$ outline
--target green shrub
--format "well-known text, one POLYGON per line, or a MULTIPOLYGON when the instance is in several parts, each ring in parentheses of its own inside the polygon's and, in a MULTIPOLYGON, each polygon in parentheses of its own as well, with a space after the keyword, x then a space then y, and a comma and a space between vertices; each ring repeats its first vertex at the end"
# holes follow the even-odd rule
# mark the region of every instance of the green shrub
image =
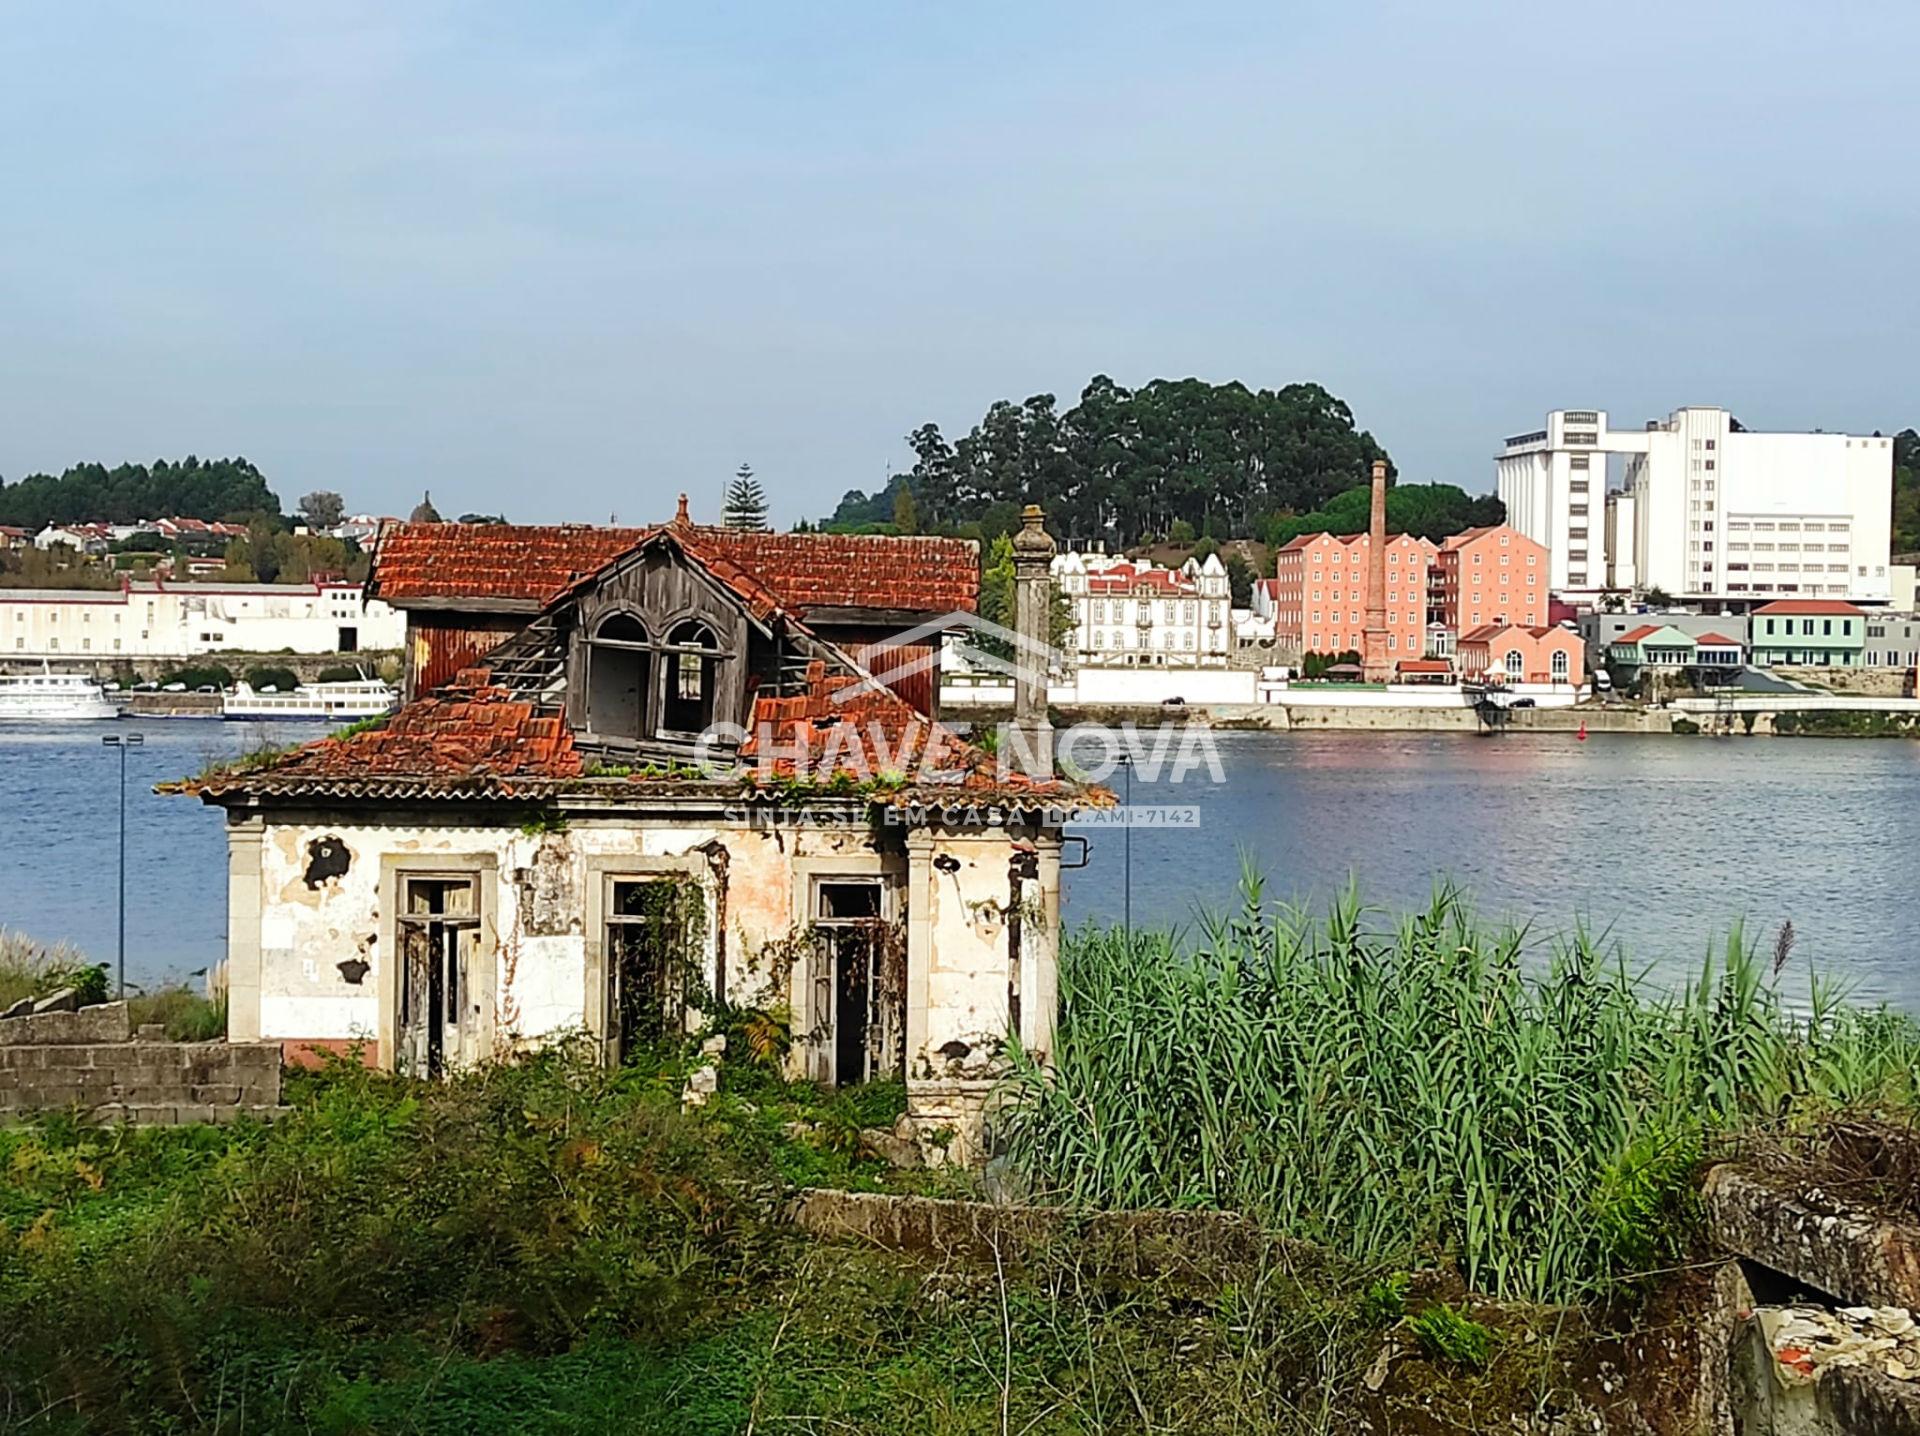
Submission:
POLYGON ((1701 730, 1699 723, 1682 715, 1672 719, 1671 730, 1674 734, 1689 735, 1698 734, 1701 730))
POLYGON ((1397 1273, 1370 1284, 1363 1292, 1360 1307, 1361 1318, 1370 1326, 1385 1327, 1395 1324, 1406 1315, 1406 1299, 1410 1283, 1409 1277, 1404 1273, 1397 1273))
POLYGON ((273 665, 254 665, 245 671, 245 682, 256 691, 271 687, 281 693, 290 693, 300 685, 298 675, 289 668, 273 665))
POLYGON ((353 682, 360 681, 363 676, 359 668, 349 664, 335 664, 322 667, 318 672, 317 681, 323 683, 353 682))
POLYGON ((176 667, 163 674, 160 680, 163 687, 175 683, 183 684, 190 690, 208 686, 223 690, 233 687, 234 679, 231 670, 219 663, 202 663, 176 667))
POLYGON ((1784 735, 1842 737, 1920 737, 1920 723, 1913 714, 1875 710, 1789 710, 1778 713, 1775 718, 1775 732, 1784 735))
POLYGON ((1484 1370, 1491 1352, 1493 1334, 1488 1328, 1463 1313, 1445 1305, 1434 1305, 1413 1318, 1412 1328, 1422 1348, 1429 1356, 1466 1371, 1484 1370))

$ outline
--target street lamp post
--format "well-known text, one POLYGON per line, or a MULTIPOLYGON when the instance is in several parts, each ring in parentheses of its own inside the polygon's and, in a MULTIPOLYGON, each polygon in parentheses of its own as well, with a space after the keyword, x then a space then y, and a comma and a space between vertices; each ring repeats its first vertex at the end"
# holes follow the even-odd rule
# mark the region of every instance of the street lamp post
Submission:
POLYGON ((1132 765, 1130 755, 1123 753, 1118 757, 1118 765, 1126 775, 1126 787, 1123 805, 1123 923, 1130 948, 1132 935, 1131 910, 1131 819, 1132 765))
POLYGON ((117 975, 118 998, 124 1001, 126 993, 125 971, 126 955, 126 766, 127 749, 143 745, 143 735, 136 732, 123 735, 105 735, 102 740, 104 746, 117 749, 120 757, 119 794, 118 911, 117 975))

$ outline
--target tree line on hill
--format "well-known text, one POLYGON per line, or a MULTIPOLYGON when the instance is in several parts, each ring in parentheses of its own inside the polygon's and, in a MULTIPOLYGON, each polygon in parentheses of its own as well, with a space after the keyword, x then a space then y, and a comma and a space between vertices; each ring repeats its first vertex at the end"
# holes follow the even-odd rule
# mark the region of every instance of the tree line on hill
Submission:
POLYGON ((363 580, 369 559, 356 543, 326 536, 318 531, 339 525, 345 513, 344 500, 333 491, 314 491, 301 498, 296 515, 311 532, 297 533, 263 474, 245 458, 205 460, 190 456, 183 460, 121 465, 77 464, 58 475, 32 474, 10 485, 0 478, 0 522, 37 531, 49 524, 104 523, 126 525, 149 519, 187 518, 245 524, 246 536, 192 535, 169 537, 154 531, 136 532, 112 543, 106 556, 94 557, 34 549, 0 556, 0 587, 98 588, 116 586, 123 576, 149 573, 161 558, 220 558, 224 568, 206 576, 218 581, 303 583, 322 573, 363 580))
MULTIPOLYGON (((1051 394, 995 402, 965 436, 950 442, 935 424, 924 424, 907 436, 916 462, 877 492, 849 491, 822 527, 839 531, 947 532, 991 540, 1018 527, 1020 507, 1034 501, 1047 509, 1049 529, 1065 546, 1126 548, 1149 542, 1250 539, 1274 545, 1314 529, 1365 527, 1372 461, 1392 459, 1368 432, 1357 428, 1348 405, 1316 384, 1293 384, 1274 390, 1190 380, 1156 380, 1134 391, 1096 375, 1073 407, 1060 413, 1051 394)), ((1394 484, 1388 512, 1394 525, 1433 538, 1505 518, 1497 497, 1471 496, 1453 485, 1394 484)))
POLYGON ((977 522, 988 534, 1015 526, 1020 506, 1035 501, 1047 509, 1050 529, 1064 541, 1079 547, 1100 540, 1123 547, 1167 534, 1179 520, 1214 538, 1257 537, 1270 518, 1306 511, 1369 477, 1371 462, 1389 457, 1369 433, 1356 428, 1349 406, 1315 383, 1256 390, 1239 383, 1213 384, 1196 379, 1156 380, 1132 391, 1101 374, 1090 381, 1073 407, 1061 412, 1052 394, 994 402, 965 436, 950 442, 935 423, 922 424, 907 437, 916 459, 911 471, 877 497, 851 492, 828 524, 894 522, 898 508, 910 507, 917 524, 944 529, 977 522))
POLYGON ((110 469, 96 462, 71 466, 58 476, 34 473, 10 484, 0 477, 0 523, 38 529, 50 523, 103 522, 125 524, 149 518, 188 517, 211 521, 261 513, 280 514, 280 502, 259 470, 244 457, 204 460, 191 456, 176 463, 161 459, 151 465, 123 463, 110 469))
POLYGON ((1897 554, 1920 553, 1920 432, 1908 427, 1895 436, 1893 446, 1894 481, 1892 551, 1897 554))

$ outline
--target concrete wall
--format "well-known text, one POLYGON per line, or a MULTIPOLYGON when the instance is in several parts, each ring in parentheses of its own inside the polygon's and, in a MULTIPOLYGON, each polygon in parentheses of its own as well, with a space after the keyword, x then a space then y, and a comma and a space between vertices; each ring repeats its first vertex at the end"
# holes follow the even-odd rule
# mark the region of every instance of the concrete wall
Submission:
MULTIPOLYGON (((1082 667, 1071 681, 1050 684, 1047 701, 1058 707, 1106 706, 1117 707, 1152 707, 1172 697, 1182 697, 1189 705, 1255 702, 1258 667, 1145 667, 1082 667)), ((941 707, 962 712, 1010 707, 1014 696, 1011 682, 958 681, 950 675, 941 687, 941 707)))
POLYGON ((101 1118, 157 1124, 225 1120, 239 1115, 272 1113, 280 1103, 281 1052, 277 1044, 212 1042, 192 1044, 129 1038, 126 1005, 114 1003, 68 1012, 54 1012, 0 1021, 0 1122, 37 1112, 78 1108, 101 1118))
POLYGON ((1888 698, 1913 697, 1913 670, 1906 668, 1847 668, 1776 665, 1771 670, 1776 677, 1849 695, 1888 698))

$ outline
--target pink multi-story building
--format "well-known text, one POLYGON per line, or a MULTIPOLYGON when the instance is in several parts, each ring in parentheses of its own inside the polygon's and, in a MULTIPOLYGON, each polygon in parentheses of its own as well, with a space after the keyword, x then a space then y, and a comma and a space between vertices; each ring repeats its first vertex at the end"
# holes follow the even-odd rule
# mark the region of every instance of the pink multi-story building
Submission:
MULTIPOLYGON (((1283 547, 1276 557, 1276 641, 1305 653, 1336 653, 1363 649, 1367 603, 1367 568, 1371 545, 1368 533, 1339 536, 1323 533, 1299 536, 1283 547)), ((1424 655, 1429 569, 1439 549, 1430 541, 1402 533, 1388 538, 1385 556, 1385 598, 1387 657, 1394 662, 1424 655)))
POLYGON ((1439 547, 1433 564, 1430 602, 1435 622, 1457 637, 1482 626, 1503 623, 1534 629, 1549 623, 1548 553, 1545 547, 1509 525, 1473 528, 1447 538, 1439 547))

